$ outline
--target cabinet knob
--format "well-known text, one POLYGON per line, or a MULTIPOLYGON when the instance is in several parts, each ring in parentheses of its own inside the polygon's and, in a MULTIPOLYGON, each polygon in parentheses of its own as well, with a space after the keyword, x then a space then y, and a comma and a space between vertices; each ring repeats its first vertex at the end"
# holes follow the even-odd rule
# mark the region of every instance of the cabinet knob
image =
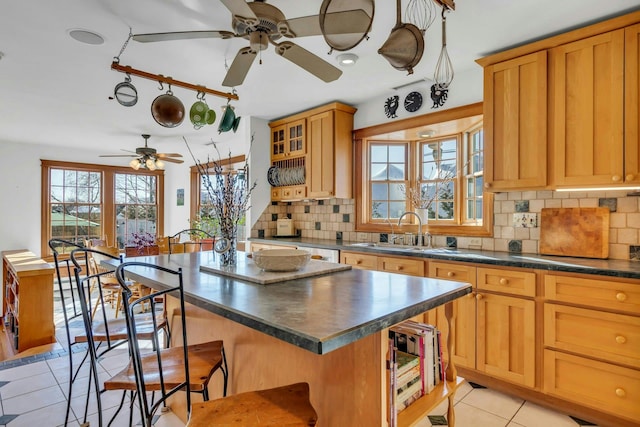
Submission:
POLYGON ((625 179, 627 181, 633 181, 635 177, 633 174, 628 174, 625 179))
POLYGON ((615 176, 612 176, 612 181, 615 182, 620 182, 621 180, 621 176, 617 175, 613 175, 615 176))
POLYGON ((362 263, 362 261, 360 260, 356 260, 356 265, 358 265, 362 263))
POLYGON ((477 295, 473 292, 470 293, 466 295, 468 296, 466 297, 471 298, 475 298, 476 296, 477 295))
POLYGON ((476 295, 476 299, 479 300, 481 300, 483 297, 483 295, 479 293, 476 295))
POLYGON ((508 284, 509 282, 509 280, 505 278, 501 278, 499 281, 499 284, 504 286, 508 284))
POLYGON ((403 267, 402 266, 398 266, 395 268, 399 271, 403 270, 403 267))
POLYGON ((491 183, 487 182, 485 182, 484 187, 487 188, 491 188, 491 183))
POLYGON ((451 277, 450 278, 455 276, 455 273, 451 271, 447 272, 447 277, 451 277))
POLYGON ((621 302, 625 301, 627 297, 625 293, 621 292, 620 292, 616 294, 616 299, 621 302))
POLYGON ((626 342, 626 338, 623 336, 619 335, 618 337, 617 335, 615 339, 618 344, 624 344, 626 342))
POLYGON ((621 388, 617 388, 615 391, 616 395, 619 397, 625 397, 626 395, 626 394, 625 390, 621 388))

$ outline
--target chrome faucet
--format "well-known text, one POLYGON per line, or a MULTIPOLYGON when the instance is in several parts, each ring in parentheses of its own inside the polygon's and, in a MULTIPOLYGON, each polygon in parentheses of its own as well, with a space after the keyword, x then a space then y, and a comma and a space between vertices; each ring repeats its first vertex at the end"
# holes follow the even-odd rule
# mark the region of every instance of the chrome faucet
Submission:
POLYGON ((423 244, 422 227, 422 221, 419 215, 416 213, 412 211, 407 211, 400 215, 398 222, 398 226, 400 226, 402 220, 405 216, 410 214, 415 216, 418 220, 419 224, 418 233, 418 243, 417 241, 418 246, 422 246, 423 244))

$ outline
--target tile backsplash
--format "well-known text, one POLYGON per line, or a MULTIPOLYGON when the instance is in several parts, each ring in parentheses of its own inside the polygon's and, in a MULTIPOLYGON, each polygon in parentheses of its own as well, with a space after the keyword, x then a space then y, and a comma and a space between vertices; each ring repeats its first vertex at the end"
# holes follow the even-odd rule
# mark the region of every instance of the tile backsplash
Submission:
MULTIPOLYGON (((434 236, 434 245, 439 246, 450 246, 455 237, 456 247, 537 254, 540 231, 539 224, 541 209, 555 207, 609 207, 611 211, 610 224, 609 259, 640 260, 638 254, 640 243, 640 196, 627 196, 627 191, 599 191, 577 192, 526 191, 520 192, 497 193, 494 198, 494 225, 493 236, 480 239, 461 236, 434 236), (525 221, 513 214, 526 213, 526 227, 521 226, 525 221)), ((353 199, 331 199, 329 200, 283 203, 271 204, 263 213, 252 229, 251 236, 256 238, 260 236, 271 237, 276 234, 276 219, 289 217, 293 220, 302 237, 334 240, 340 236, 344 241, 368 241, 377 242, 386 238, 388 233, 367 233, 355 231, 355 207, 353 199)))

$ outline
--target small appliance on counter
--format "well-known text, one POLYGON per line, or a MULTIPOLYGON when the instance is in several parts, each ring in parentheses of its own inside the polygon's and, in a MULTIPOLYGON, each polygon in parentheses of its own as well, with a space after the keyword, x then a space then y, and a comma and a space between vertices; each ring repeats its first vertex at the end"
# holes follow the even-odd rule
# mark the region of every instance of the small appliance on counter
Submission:
POLYGON ((295 236, 295 230, 294 223, 292 219, 284 218, 286 219, 277 219, 277 226, 276 235, 280 237, 288 237, 295 236))

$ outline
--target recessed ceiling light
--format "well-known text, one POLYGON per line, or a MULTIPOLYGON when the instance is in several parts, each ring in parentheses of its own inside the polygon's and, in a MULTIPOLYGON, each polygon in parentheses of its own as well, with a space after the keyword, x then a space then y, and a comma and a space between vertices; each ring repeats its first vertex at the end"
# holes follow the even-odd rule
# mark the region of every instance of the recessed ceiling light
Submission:
POLYGON ((338 56, 337 54, 336 59, 340 65, 345 66, 349 66, 353 65, 357 62, 358 58, 359 57, 355 54, 351 53, 344 53, 339 55, 338 56))
POLYGON ((92 31, 87 30, 83 29, 69 29, 68 32, 69 36, 78 41, 82 43, 94 45, 99 45, 104 43, 104 37, 92 31))
POLYGON ((417 136, 420 138, 429 138, 433 137, 436 133, 436 131, 432 129, 426 129, 424 130, 418 131, 417 136))

